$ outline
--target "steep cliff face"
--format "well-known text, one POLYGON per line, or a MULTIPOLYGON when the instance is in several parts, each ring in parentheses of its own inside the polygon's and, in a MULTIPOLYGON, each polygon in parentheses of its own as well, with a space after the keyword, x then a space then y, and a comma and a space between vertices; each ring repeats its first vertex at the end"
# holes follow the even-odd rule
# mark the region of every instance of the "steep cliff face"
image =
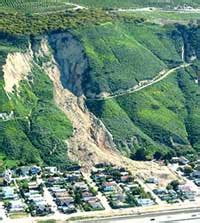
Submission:
POLYGON ((35 47, 40 50, 34 53, 41 58, 47 57, 47 55, 51 55, 47 60, 42 62, 42 66, 46 73, 50 78, 54 85, 54 98, 57 105, 67 116, 72 122, 74 129, 73 135, 68 142, 69 154, 72 159, 88 166, 89 166, 96 162, 103 161, 108 161, 117 156, 118 162, 120 161, 118 153, 113 142, 112 136, 101 121, 94 116, 87 108, 85 104, 85 99, 82 91, 81 84, 88 66, 88 62, 84 55, 84 50, 80 44, 72 35, 67 33, 65 34, 57 34, 41 40, 41 47, 35 47), (51 53, 53 47, 54 54, 51 53))
POLYGON ((79 40, 74 37, 71 33, 65 32, 67 33, 59 33, 53 34, 49 36, 49 43, 52 49, 54 54, 54 58, 58 65, 59 69, 61 73, 60 77, 62 85, 64 88, 69 90, 77 96, 79 96, 83 95, 82 87, 82 83, 85 75, 87 75, 87 72, 89 68, 88 60, 85 53, 84 49, 79 40))

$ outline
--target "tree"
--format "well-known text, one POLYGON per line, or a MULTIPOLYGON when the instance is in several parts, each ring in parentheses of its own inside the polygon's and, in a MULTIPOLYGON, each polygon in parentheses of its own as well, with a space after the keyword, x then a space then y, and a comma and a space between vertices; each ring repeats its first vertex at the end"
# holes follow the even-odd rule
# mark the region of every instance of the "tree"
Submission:
POLYGON ((159 160, 161 159, 163 155, 160 151, 156 151, 154 154, 154 159, 159 160))
POLYGON ((193 170, 191 166, 185 166, 183 170, 186 176, 189 176, 193 171, 193 170))
POLYGON ((178 187, 180 184, 178 180, 173 180, 168 186, 167 188, 169 188, 167 189, 171 188, 176 191, 178 190, 178 187))
POLYGON ((81 204, 82 200, 81 202, 82 198, 82 196, 80 192, 81 191, 77 189, 77 191, 76 189, 74 196, 75 194, 74 199, 76 204, 81 204))
POLYGON ((146 160, 145 151, 144 149, 138 149, 133 157, 135 160, 139 160, 142 161, 146 160))

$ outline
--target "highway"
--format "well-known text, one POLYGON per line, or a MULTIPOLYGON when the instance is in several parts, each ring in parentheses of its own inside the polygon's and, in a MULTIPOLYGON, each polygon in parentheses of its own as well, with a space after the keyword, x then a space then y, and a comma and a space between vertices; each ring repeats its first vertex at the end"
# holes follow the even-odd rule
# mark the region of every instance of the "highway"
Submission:
POLYGON ((187 223, 199 223, 200 221, 200 208, 198 209, 185 209, 181 210, 164 212, 156 213, 150 213, 139 216, 131 216, 113 217, 95 220, 84 220, 76 221, 76 223, 124 223, 152 223, 150 222, 159 223, 182 223, 180 222, 187 223))

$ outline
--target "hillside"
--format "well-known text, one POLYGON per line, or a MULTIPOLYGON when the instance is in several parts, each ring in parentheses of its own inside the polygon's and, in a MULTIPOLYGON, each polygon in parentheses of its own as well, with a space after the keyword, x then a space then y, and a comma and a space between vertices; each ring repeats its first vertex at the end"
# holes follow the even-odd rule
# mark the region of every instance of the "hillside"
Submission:
MULTIPOLYGON (((138 92, 106 100, 88 100, 87 104, 91 110, 97 117, 101 118, 109 130, 113 135, 115 142, 122 151, 127 153, 136 158, 138 158, 137 149, 141 149, 145 152, 143 156, 139 156, 139 159, 145 159, 145 156, 151 159, 154 154, 159 155, 155 151, 159 151, 160 156, 169 156, 173 155, 177 152, 178 155, 192 153, 194 149, 198 152, 199 150, 198 129, 199 118, 198 117, 199 85, 194 83, 197 78, 199 67, 197 62, 195 61, 194 65, 190 68, 179 70, 167 78, 158 83, 138 92), (195 108, 192 107, 194 102, 195 108), (196 127, 192 127, 194 124, 196 127)), ((171 26, 163 28, 156 26, 141 25, 131 26, 128 25, 128 32, 141 44, 168 67, 174 67, 181 62, 182 59, 189 61, 195 54, 199 59, 199 46, 197 40, 200 29, 194 29, 188 30, 181 27, 176 28, 171 26), (186 50, 184 56, 181 60, 181 49, 184 44, 186 50)), ((139 75, 142 80, 148 79, 147 70, 144 65, 139 67, 144 69, 139 75)), ((140 61, 145 61, 148 65, 148 71, 151 71, 151 60, 146 56, 145 60, 140 59, 140 61)), ((115 86, 122 86, 124 79, 120 79, 120 85, 116 82, 115 86)), ((91 80, 95 79, 95 74, 91 69, 91 80)), ((136 54, 137 56, 124 57, 127 58, 135 58, 141 54, 136 54)), ((128 83, 134 85, 132 77, 128 83)), ((152 76, 156 74, 156 70, 152 70, 152 76)), ((113 95, 118 93, 115 88, 113 95)), ((152 68, 157 67, 154 62, 152 68)), ((120 77, 126 79, 125 75, 120 77)), ((104 53, 104 57, 108 54, 104 53)), ((125 88, 129 88, 128 84, 125 88)), ((102 71, 97 73, 103 73, 102 71)))
MULTIPOLYGON (((19 164, 36 163, 50 165, 58 165, 63 168, 71 164, 72 160, 87 166, 94 162, 112 159, 120 163, 120 152, 124 155, 137 160, 146 160, 163 158, 168 159, 176 155, 185 155, 191 158, 198 156, 200 150, 199 131, 200 124, 199 101, 200 91, 198 81, 200 69, 200 28, 195 22, 185 25, 178 25, 174 21, 169 24, 162 17, 162 24, 135 14, 129 15, 108 13, 99 9, 85 9, 70 11, 65 11, 64 5, 65 1, 56 1, 60 4, 56 5, 52 1, 36 2, 29 4, 25 1, 13 2, 6 1, 2 3, 6 12, 0 13, 0 64, 1 68, 0 73, 0 166, 11 166, 19 164), (168 72, 170 74, 156 82, 152 81, 168 72), (148 85, 137 92, 130 90, 144 85, 148 85), (45 9, 49 7, 49 13, 45 13, 45 9), (14 11, 8 12, 11 7, 14 11), (174 72, 169 72, 172 68, 174 72), (64 9, 60 11, 59 7, 64 9)), ((140 4, 142 1, 123 1, 123 5, 117 1, 95 1, 96 7, 116 7, 125 7, 140 4)), ((91 6, 90 1, 77 1, 73 2, 87 6, 91 6)), ((183 14, 174 14, 178 19, 185 18, 183 14)), ((185 1, 177 1, 179 5, 185 1)), ((171 15, 164 12, 166 17, 171 15)), ((145 6, 144 1, 141 6, 145 6)))
POLYGON ((53 88, 52 83, 44 73, 44 70, 34 63, 31 49, 28 50, 28 39, 2 35, 0 40, 1 44, 1 66, 3 69, 0 74, 1 83, 0 96, 1 100, 0 113, 1 114, 0 125, 1 132, 0 139, 1 156, 6 156, 11 159, 16 163, 36 163, 59 164, 62 166, 67 159, 66 152, 66 144, 62 141, 72 135, 72 126, 70 122, 61 111, 58 110, 53 100, 53 88), (4 118, 1 116, 3 115, 7 116, 4 118))

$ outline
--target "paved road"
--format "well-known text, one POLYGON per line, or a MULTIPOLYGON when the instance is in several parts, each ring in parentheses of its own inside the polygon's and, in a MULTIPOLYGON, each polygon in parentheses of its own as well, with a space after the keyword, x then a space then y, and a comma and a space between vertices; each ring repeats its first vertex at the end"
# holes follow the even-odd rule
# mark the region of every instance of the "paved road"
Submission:
POLYGON ((76 223, 101 223, 147 223, 153 222, 158 223, 181 223, 179 222, 195 223, 200 222, 200 209, 192 210, 182 210, 173 212, 157 213, 152 213, 141 216, 134 216, 120 217, 116 217, 104 219, 94 220, 84 220, 76 221, 76 223))

